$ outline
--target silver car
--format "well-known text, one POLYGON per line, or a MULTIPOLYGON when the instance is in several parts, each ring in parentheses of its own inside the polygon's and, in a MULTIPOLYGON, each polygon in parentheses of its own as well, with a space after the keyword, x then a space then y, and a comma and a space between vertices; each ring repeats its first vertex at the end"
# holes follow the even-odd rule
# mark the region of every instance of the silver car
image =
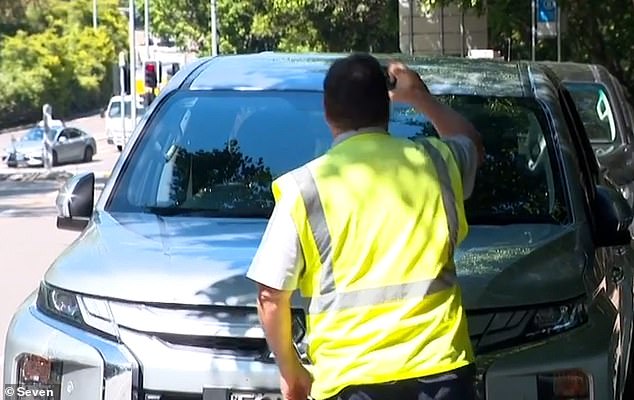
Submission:
MULTIPOLYGON (((59 124, 52 124, 49 130, 49 140, 52 145, 51 157, 53 166, 69 163, 80 162, 90 162, 97 151, 96 140, 86 132, 80 129, 59 124)), ((43 165, 44 143, 43 144, 44 130, 43 125, 39 124, 33 127, 18 139, 13 139, 11 145, 5 148, 2 161, 6 163, 8 167, 38 167, 43 165)))
MULTIPOLYGON (((120 157, 99 199, 95 202, 95 176, 89 172, 71 178, 57 196, 58 227, 83 232, 48 269, 39 286, 17 310, 7 331, 4 367, 4 383, 56 388, 60 400, 280 399, 278 373, 257 318, 255 286, 244 276, 263 234, 273 206, 270 180, 328 151, 333 140, 323 114, 323 77, 337 55, 262 54, 213 57, 193 62, 175 75, 146 113, 120 157)), ((488 400, 633 399, 625 384, 632 381, 632 350, 634 257, 628 228, 633 212, 621 194, 602 180, 595 158, 569 93, 546 76, 541 66, 480 60, 402 57, 404 62, 419 71, 434 94, 466 115, 482 134, 487 155, 465 209, 471 232, 454 254, 477 360, 479 398, 488 400)), ((428 120, 405 104, 392 104, 390 133, 413 140, 436 133, 428 120)), ((305 298, 294 298, 293 337, 306 364, 305 298)))

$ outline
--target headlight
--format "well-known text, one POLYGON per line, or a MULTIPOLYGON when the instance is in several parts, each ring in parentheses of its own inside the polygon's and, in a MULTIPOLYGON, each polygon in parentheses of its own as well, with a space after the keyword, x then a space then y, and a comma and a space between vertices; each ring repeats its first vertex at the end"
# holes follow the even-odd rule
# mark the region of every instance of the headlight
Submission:
POLYGON ((539 309, 535 311, 530 322, 527 327, 526 332, 526 337, 545 336, 563 332, 573 329, 585 323, 588 318, 587 311, 587 307, 585 303, 585 298, 581 298, 569 302, 539 309))
POLYGON ((107 337, 111 339, 118 340, 119 336, 118 328, 114 322, 108 302, 104 300, 83 296, 41 283, 39 291, 36 305, 40 311, 54 318, 59 319, 65 322, 107 337))

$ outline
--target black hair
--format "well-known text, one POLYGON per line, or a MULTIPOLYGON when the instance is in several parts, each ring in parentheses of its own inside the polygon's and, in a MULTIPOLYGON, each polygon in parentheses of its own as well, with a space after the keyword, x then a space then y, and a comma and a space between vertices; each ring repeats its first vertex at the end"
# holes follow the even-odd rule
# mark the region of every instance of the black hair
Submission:
POLYGON ((324 82, 324 103, 326 115, 330 122, 338 128, 344 130, 353 130, 373 126, 386 126, 389 120, 390 104, 385 69, 376 58, 364 53, 356 53, 344 58, 336 60, 331 66, 326 75, 324 82))

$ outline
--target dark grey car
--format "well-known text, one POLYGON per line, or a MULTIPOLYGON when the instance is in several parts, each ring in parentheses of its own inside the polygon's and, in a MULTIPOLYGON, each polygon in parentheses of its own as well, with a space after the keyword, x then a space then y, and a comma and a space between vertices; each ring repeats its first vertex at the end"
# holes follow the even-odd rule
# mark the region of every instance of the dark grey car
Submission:
POLYGON ((603 169, 608 180, 619 187, 632 206, 634 206, 634 110, 631 104, 627 91, 615 76, 610 73, 604 66, 592 64, 541 62, 550 69, 561 79, 572 95, 600 164, 603 169))
MULTIPOLYGON (((333 141, 324 119, 322 86, 325 73, 337 55, 299 55, 266 53, 201 59, 183 68, 152 103, 116 164, 100 198, 94 203, 95 177, 88 172, 69 179, 57 198, 58 228, 82 230, 82 235, 49 267, 41 283, 17 310, 6 335, 4 383, 73 383, 73 393, 61 391, 61 400, 185 399, 210 400, 279 398, 279 376, 256 315, 256 287, 244 277, 264 232, 274 203, 270 180, 326 152, 333 141)), ((631 368, 634 256, 628 229, 633 212, 622 196, 602 179, 584 127, 567 90, 537 65, 447 58, 406 58, 402 60, 420 72, 433 93, 466 115, 483 135, 487 155, 471 198, 464 204, 471 231, 455 253, 455 264, 464 295, 471 337, 477 356, 479 397, 487 400, 632 399, 623 389, 631 368)), ((427 119, 405 104, 392 104, 390 133, 413 140, 436 133, 427 119)), ((294 299, 293 335, 299 352, 306 352, 304 299, 294 299)))

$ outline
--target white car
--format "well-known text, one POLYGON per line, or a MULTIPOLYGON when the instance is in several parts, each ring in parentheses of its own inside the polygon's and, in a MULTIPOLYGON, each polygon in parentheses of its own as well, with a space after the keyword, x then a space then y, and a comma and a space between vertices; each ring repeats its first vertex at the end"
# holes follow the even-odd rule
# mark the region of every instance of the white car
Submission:
MULTIPOLYGON (((106 120, 106 125, 107 143, 116 145, 117 149, 121 151, 133 133, 135 124, 133 127, 131 116, 131 104, 132 96, 129 95, 123 96, 123 104, 124 114, 122 119, 121 109, 122 97, 117 95, 111 98, 105 111, 102 115, 106 120)), ((145 110, 142 97, 137 97, 136 107, 137 113, 137 123, 144 114, 145 110)))

